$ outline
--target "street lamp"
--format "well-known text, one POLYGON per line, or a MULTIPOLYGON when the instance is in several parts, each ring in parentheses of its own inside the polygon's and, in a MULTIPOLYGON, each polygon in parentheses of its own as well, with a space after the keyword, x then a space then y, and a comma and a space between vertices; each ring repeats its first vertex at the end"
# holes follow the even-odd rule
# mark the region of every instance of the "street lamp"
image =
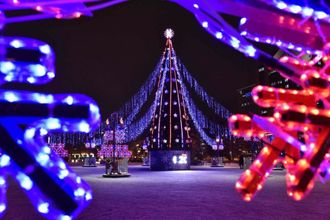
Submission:
POLYGON ((220 156, 220 150, 223 150, 224 149, 223 144, 223 139, 218 136, 217 136, 215 140, 215 144, 212 147, 213 150, 216 151, 216 158, 215 156, 212 160, 212 162, 211 166, 214 167, 221 167, 225 166, 223 164, 222 158, 220 156))

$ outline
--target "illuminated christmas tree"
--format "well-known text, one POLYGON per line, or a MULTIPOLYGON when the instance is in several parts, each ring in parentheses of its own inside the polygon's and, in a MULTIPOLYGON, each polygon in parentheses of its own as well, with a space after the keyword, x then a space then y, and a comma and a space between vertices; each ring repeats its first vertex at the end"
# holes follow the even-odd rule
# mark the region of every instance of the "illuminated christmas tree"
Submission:
POLYGON ((183 98, 181 84, 178 78, 177 68, 175 66, 177 62, 171 39, 174 33, 171 29, 167 29, 164 34, 167 39, 166 46, 164 53, 162 66, 160 70, 158 87, 157 92, 159 92, 160 98, 152 121, 151 132, 151 149, 156 150, 183 150, 189 148, 190 138, 189 133, 190 127, 188 122, 189 118, 183 98), (162 85, 162 89, 158 88, 162 85))
POLYGON ((158 78, 158 85, 156 97, 158 96, 156 109, 153 116, 150 131, 151 135, 150 148, 150 165, 152 170, 162 170, 185 169, 189 169, 190 152, 189 150, 191 141, 189 133, 190 132, 189 119, 188 113, 185 105, 181 83, 178 74, 178 64, 171 40, 174 34, 173 30, 167 29, 164 33, 167 40, 165 50, 163 54, 162 61, 158 78))

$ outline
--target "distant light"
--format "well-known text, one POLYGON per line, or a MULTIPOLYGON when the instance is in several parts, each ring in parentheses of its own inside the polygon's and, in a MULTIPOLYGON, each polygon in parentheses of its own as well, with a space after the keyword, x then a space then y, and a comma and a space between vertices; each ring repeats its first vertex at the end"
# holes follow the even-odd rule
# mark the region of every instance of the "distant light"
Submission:
POLYGON ((169 28, 165 30, 164 35, 167 39, 169 39, 173 38, 174 34, 174 31, 171 29, 169 28))

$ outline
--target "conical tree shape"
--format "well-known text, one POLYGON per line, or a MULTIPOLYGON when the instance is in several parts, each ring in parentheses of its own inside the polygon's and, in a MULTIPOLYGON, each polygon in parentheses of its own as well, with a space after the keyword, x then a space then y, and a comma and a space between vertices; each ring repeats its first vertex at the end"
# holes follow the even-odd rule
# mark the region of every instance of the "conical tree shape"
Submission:
POLYGON ((176 66, 177 62, 171 39, 173 33, 169 28, 165 32, 165 37, 167 38, 166 47, 163 54, 162 65, 158 80, 158 87, 157 91, 161 94, 154 114, 150 130, 151 132, 151 139, 150 148, 153 150, 184 150, 189 148, 190 139, 189 132, 190 130, 188 113, 183 98, 181 84, 177 72, 178 68, 176 66), (164 80, 163 85, 162 84, 161 80, 164 80))

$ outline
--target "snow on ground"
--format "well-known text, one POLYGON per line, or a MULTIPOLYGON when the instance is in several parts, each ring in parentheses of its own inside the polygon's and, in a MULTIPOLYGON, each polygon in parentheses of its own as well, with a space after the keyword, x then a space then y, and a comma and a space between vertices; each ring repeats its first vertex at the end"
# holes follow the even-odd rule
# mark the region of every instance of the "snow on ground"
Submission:
MULTIPOLYGON (((330 219, 330 184, 322 184, 318 182, 310 195, 304 200, 300 202, 293 201, 286 195, 285 186, 285 171, 274 171, 261 192, 249 203, 242 201, 234 188, 235 182, 243 170, 236 168, 213 168, 204 166, 194 167, 188 171, 149 171, 148 167, 137 166, 130 166, 129 171, 132 176, 128 178, 103 178, 104 167, 73 167, 75 171, 88 182, 93 190, 93 202, 81 214, 77 219, 86 220, 125 219, 129 220, 138 219, 194 219, 198 220, 229 219, 330 219)), ((35 211, 17 185, 10 181, 11 186, 8 195, 9 207, 4 219, 18 219, 29 220, 42 219, 35 211)))

